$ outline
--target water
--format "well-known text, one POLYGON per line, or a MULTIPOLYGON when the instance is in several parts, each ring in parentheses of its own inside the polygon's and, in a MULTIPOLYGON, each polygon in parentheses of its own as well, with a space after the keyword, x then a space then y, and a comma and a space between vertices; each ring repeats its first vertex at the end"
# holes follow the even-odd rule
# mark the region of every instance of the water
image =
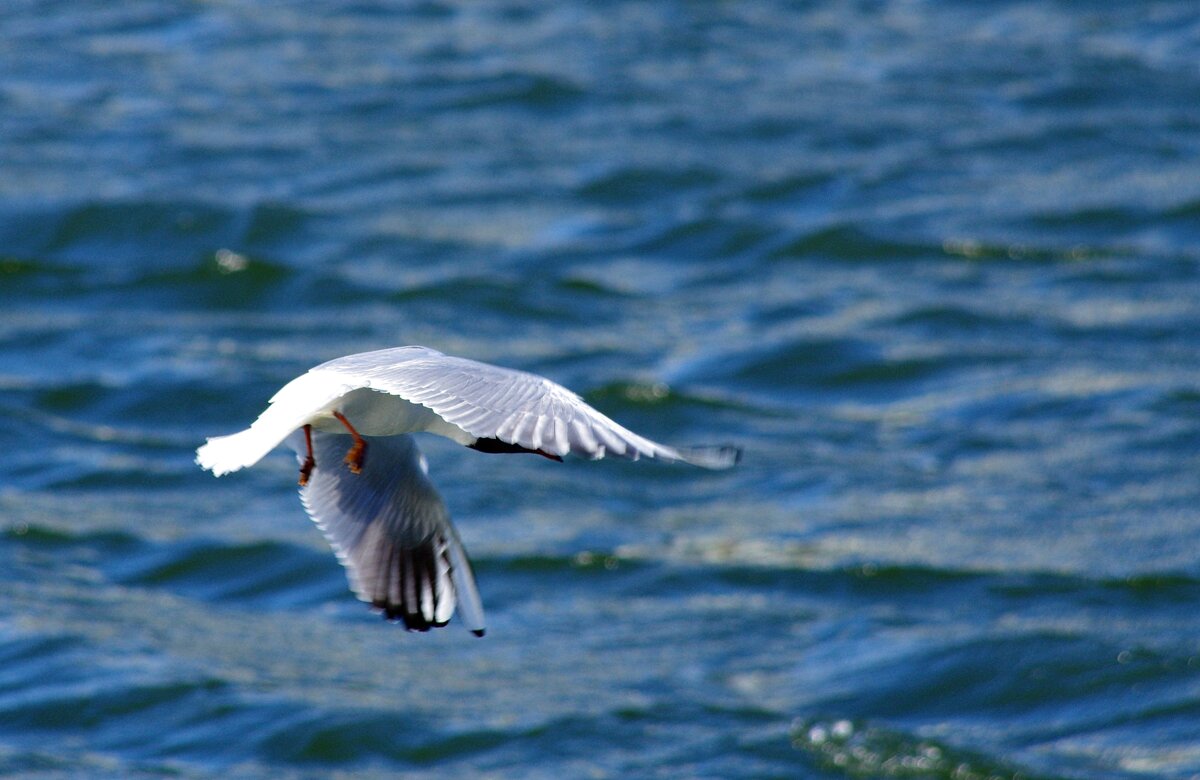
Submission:
POLYGON ((0 13, 0 740, 0 774, 36 777, 629 777, 1182 778, 1200 776, 1200 449, 1200 15, 1193 2, 814 2, 544 4, 146 2, 9 2, 0 13), (478 572, 490 633, 479 641, 457 625, 422 636, 385 624, 350 596, 342 573, 297 503, 290 454, 218 481, 191 463, 202 437, 243 428, 282 383, 337 354, 409 343, 548 374, 639 432, 674 444, 738 441, 747 457, 734 471, 480 455, 441 441, 422 442, 478 572))

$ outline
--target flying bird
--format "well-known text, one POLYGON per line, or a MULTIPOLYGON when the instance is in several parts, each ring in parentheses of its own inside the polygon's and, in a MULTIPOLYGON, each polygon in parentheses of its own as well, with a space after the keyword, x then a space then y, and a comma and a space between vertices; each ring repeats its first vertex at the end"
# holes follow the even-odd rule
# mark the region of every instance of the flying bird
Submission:
POLYGON ((740 459, 740 449, 728 446, 673 448, 637 435, 591 407, 576 394, 544 377, 441 353, 423 346, 406 346, 344 356, 317 366, 281 387, 251 427, 234 434, 210 438, 197 451, 196 463, 219 476, 253 465, 279 444, 287 443, 297 454, 301 503, 332 545, 356 596, 414 631, 447 625, 457 606, 462 622, 479 637, 485 632, 484 612, 469 561, 443 501, 429 479, 426 461, 410 433, 434 433, 484 453, 533 453, 559 462, 565 457, 675 460, 711 469, 729 468, 740 459))

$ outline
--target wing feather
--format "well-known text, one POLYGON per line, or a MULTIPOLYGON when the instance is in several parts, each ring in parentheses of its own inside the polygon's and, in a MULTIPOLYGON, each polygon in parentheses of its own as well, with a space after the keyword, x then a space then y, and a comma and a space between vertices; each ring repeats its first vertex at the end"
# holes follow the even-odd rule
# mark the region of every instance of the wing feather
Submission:
MULTIPOLYGON (((408 629, 423 630, 447 624, 458 602, 466 626, 481 636, 484 629, 484 617, 470 565, 442 500, 427 477, 424 460, 411 435, 373 438, 361 474, 352 474, 341 462, 351 440, 345 435, 313 431, 313 448, 316 465, 308 484, 300 490, 302 504, 330 542, 357 597, 381 610, 388 618, 402 620, 408 629)), ((303 436, 297 433, 287 439, 301 461, 305 450, 303 436)))
POLYGON ((423 347, 403 347, 347 356, 326 363, 309 372, 341 376, 343 381, 387 393, 426 407, 452 425, 479 439, 495 439, 527 449, 546 451, 558 455, 570 454, 591 459, 613 456, 634 460, 646 458, 683 461, 710 468, 725 468, 737 461, 738 451, 733 447, 671 448, 635 434, 593 408, 573 392, 545 378, 528 373, 446 355, 423 347))

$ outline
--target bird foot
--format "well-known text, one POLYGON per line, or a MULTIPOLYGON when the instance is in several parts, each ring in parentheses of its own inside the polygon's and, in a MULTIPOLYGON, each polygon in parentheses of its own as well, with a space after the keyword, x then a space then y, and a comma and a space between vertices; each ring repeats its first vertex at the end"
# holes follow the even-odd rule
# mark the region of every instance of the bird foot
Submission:
POLYGON ((315 467, 315 462, 313 457, 309 454, 300 469, 298 483, 302 488, 308 484, 312 472, 315 467))
POLYGON ((306 446, 306 457, 300 469, 300 473, 298 482, 301 487, 307 486, 312 472, 315 467, 315 462, 313 452, 311 434, 311 425, 305 425, 303 428, 305 436, 306 446))
POLYGON ((351 472, 356 475, 362 473, 366 452, 366 442, 345 416, 340 412, 334 411, 333 416, 346 428, 353 438, 353 445, 347 453, 344 460, 348 465, 351 472))
POLYGON ((348 465, 350 471, 354 474, 361 474, 364 465, 366 452, 366 442, 362 439, 358 439, 347 453, 344 460, 348 465))

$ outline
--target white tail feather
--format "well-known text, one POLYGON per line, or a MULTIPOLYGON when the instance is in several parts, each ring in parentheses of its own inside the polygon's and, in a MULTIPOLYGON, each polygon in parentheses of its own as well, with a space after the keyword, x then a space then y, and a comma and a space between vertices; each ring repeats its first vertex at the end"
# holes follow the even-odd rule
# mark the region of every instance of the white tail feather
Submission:
POLYGON ((219 476, 254 465, 290 434, 326 410, 329 404, 354 388, 338 377, 320 373, 309 372, 291 381, 277 392, 263 412, 248 429, 230 435, 210 438, 197 451, 196 463, 219 476))
POLYGON ((265 435, 262 428, 252 427, 234 434, 210 438, 196 451, 196 463, 216 476, 221 476, 255 464, 279 443, 281 437, 265 435))

